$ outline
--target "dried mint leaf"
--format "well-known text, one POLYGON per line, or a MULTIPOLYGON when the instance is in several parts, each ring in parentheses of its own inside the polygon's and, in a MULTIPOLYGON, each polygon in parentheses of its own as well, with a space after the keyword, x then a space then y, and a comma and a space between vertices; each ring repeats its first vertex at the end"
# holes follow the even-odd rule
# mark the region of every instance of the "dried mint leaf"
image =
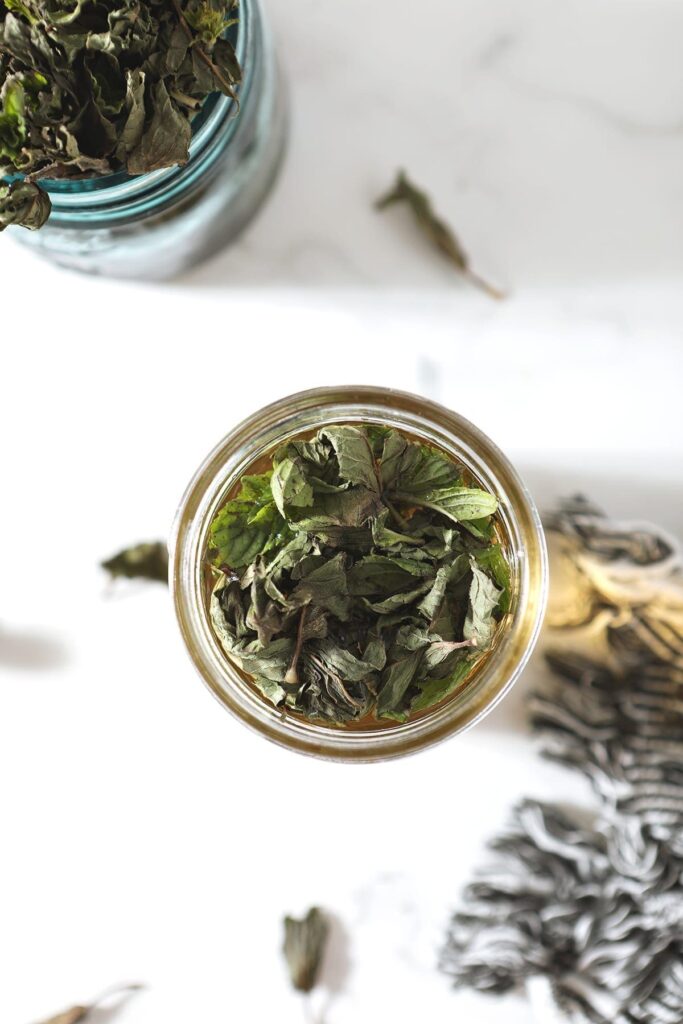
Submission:
POLYGON ((284 936, 283 951, 293 987, 300 992, 309 993, 317 983, 329 933, 329 925, 319 908, 311 908, 301 920, 288 916, 284 918, 284 936))
POLYGON ((510 607, 510 568, 495 529, 496 496, 466 482, 459 466, 440 451, 388 428, 336 425, 320 430, 313 438, 290 441, 273 453, 271 471, 243 477, 237 493, 217 512, 210 527, 209 556, 214 582, 209 611, 214 631, 226 654, 251 677, 263 696, 279 708, 340 726, 369 715, 401 722, 452 694, 493 642, 500 621, 510 607))
POLYGON ((102 567, 109 573, 112 578, 138 578, 167 583, 168 579, 168 550, 165 542, 146 542, 124 549, 109 559, 101 563, 102 567))
POLYGON ((123 171, 136 175, 188 161, 193 118, 211 94, 220 92, 234 99, 242 76, 228 29, 236 23, 237 0, 81 0, 0 0, 0 231, 12 223, 35 229, 43 224, 51 212, 49 195, 36 183, 45 178, 83 178, 123 171))
POLYGON ((111 989, 104 993, 96 1000, 88 1005, 84 1004, 75 1005, 40 1023, 43 1024, 78 1024, 83 1021, 98 1007, 106 1000, 113 996, 123 997, 142 990, 142 985, 135 984, 111 989))
POLYGON ((419 228, 430 242, 456 269, 462 276, 491 297, 497 299, 502 299, 504 294, 471 270, 469 258, 456 235, 449 225, 436 214, 429 196, 410 181, 405 172, 400 170, 392 188, 375 202, 376 209, 382 211, 395 204, 404 203, 408 205, 419 228))
POLYGON ((463 629, 463 634, 466 639, 471 639, 480 647, 486 646, 491 638, 492 632, 495 627, 493 613, 500 601, 501 593, 492 580, 479 566, 474 558, 471 563, 472 573, 472 580, 470 585, 468 609, 463 629))
POLYGON ((0 231, 12 224, 18 224, 30 230, 36 230, 42 226, 49 217, 51 206, 49 198, 46 193, 34 184, 24 181, 16 181, 9 184, 0 184, 0 231))

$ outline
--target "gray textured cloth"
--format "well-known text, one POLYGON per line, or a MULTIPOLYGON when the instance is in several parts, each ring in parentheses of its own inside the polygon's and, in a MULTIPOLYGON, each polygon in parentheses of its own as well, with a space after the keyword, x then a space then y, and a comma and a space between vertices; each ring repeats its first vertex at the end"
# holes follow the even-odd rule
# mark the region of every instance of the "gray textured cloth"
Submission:
POLYGON ((559 647, 548 655, 553 681, 530 701, 531 722, 544 738, 544 756, 587 775, 598 798, 597 808, 579 813, 527 799, 514 810, 508 828, 492 841, 493 858, 464 894, 462 906, 452 919, 441 963, 456 985, 499 993, 544 977, 556 1007, 572 1020, 611 1024, 681 1024, 683 1020, 683 581, 681 555, 674 542, 651 527, 615 525, 584 500, 574 498, 546 522, 569 568, 560 573, 566 592, 553 599, 559 647))

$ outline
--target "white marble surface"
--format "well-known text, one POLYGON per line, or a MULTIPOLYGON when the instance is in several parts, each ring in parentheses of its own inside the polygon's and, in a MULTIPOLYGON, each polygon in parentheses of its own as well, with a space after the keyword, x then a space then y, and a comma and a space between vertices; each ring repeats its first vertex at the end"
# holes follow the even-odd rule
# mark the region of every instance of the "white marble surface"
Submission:
POLYGON ((280 915, 318 901, 336 914, 350 939, 346 953, 339 937, 327 981, 340 991, 327 1010, 326 1024, 465 1020, 482 1024, 530 1022, 531 1010, 521 998, 496 1001, 450 992, 433 967, 448 911, 481 857, 482 845, 519 795, 588 799, 580 782, 539 762, 524 728, 523 699, 539 663, 488 721, 462 739, 398 764, 356 768, 310 762, 271 747, 243 730, 214 704, 187 663, 163 588, 107 595, 96 562, 124 543, 165 534, 183 486, 203 454, 242 416, 282 393, 323 383, 378 383, 426 393, 473 418, 516 460, 541 502, 582 486, 623 516, 654 518, 683 533, 682 292, 683 8, 677 0, 465 0, 333 5, 295 0, 270 5, 291 90, 292 142, 282 178, 261 216, 233 249, 171 286, 149 287, 78 278, 41 264, 6 236, 0 242, 4 305, 2 392, 3 568, 0 589, 0 1022, 26 1024, 121 979, 142 980, 150 987, 116 1018, 123 1024, 303 1021, 302 1008, 288 990, 278 956, 280 915), (379 217, 370 206, 401 163, 429 188, 468 246, 477 268, 510 291, 498 304, 466 288, 422 245, 400 210, 379 217), (57 323, 48 339, 40 331, 49 314, 57 323))

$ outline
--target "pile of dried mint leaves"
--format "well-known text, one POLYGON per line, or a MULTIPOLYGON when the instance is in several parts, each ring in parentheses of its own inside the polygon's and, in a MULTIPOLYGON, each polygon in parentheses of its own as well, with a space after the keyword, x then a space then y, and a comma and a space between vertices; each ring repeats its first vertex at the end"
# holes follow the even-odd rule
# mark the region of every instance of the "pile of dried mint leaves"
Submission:
POLYGON ((340 425, 323 428, 311 440, 292 440, 274 453, 271 470, 242 478, 239 492, 216 515, 210 529, 210 559, 216 576, 209 609, 214 630, 226 654, 249 675, 262 694, 276 706, 341 726, 372 713, 378 718, 402 722, 451 695, 492 643, 500 618, 510 609, 510 571, 494 528, 495 495, 466 484, 457 465, 439 451, 385 427, 340 425))
POLYGON ((0 0, 0 231, 12 223, 36 230, 49 218, 50 197, 35 183, 42 178, 82 178, 123 171, 136 175, 188 161, 193 117, 210 94, 220 92, 233 98, 242 73, 227 31, 235 22, 236 0, 0 0))

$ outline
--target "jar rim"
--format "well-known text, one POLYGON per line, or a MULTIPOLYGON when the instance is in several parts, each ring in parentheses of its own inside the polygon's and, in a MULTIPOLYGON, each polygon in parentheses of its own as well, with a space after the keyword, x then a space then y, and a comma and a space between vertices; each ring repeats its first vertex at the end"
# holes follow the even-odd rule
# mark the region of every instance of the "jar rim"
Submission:
POLYGON ((548 583, 547 554, 541 521, 532 497, 509 460, 485 434, 461 415, 418 395, 380 387, 344 386, 317 388, 287 396, 255 412, 230 431, 201 464, 188 485, 177 512, 170 538, 169 580, 179 627, 190 656, 203 680, 220 703, 251 728, 280 745, 299 752, 331 760, 365 762, 395 758, 423 749, 471 727, 495 707, 518 678, 538 638, 546 603, 548 583), (223 652, 213 632, 206 607, 203 570, 209 524, 228 493, 254 460, 288 438, 333 422, 385 422, 443 448, 497 495, 504 528, 511 546, 514 601, 494 648, 460 695, 408 722, 373 729, 350 730, 286 715, 258 696, 223 652))

